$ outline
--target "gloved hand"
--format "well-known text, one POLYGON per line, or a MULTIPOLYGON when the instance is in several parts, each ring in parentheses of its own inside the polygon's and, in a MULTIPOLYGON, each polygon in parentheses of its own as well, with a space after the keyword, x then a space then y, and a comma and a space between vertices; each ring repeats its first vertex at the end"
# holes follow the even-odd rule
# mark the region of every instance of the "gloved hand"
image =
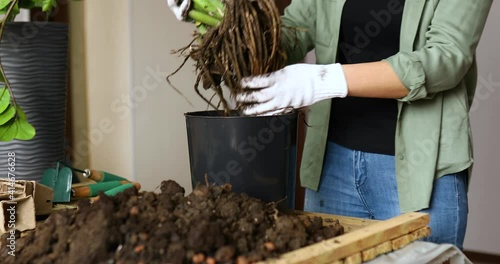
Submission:
POLYGON ((179 21, 186 21, 187 16, 192 2, 192 0, 166 0, 167 4, 176 17, 179 21))
POLYGON ((243 109, 243 114, 248 115, 272 115, 282 113, 294 109, 309 106, 321 100, 338 97, 342 98, 347 96, 348 89, 343 70, 340 64, 319 65, 309 64, 296 64, 291 65, 271 74, 254 77, 244 78, 241 82, 244 92, 237 95, 235 99, 238 105, 247 104, 253 104, 243 109))

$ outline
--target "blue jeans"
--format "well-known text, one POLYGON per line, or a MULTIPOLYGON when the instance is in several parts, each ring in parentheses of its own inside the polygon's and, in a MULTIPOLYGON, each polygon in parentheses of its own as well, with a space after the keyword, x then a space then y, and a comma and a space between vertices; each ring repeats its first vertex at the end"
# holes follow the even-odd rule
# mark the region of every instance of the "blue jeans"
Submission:
MULTIPOLYGON (((333 214, 370 219, 383 220, 394 217, 400 214, 395 171, 395 163, 394 156, 354 151, 333 143, 328 143, 322 177, 318 192, 306 188, 304 211, 333 214)), ((467 171, 444 176, 435 180, 432 195, 430 207, 422 211, 430 214, 431 236, 425 240, 436 243, 446 243, 453 244, 462 250, 467 223, 468 206, 467 191, 467 171)))

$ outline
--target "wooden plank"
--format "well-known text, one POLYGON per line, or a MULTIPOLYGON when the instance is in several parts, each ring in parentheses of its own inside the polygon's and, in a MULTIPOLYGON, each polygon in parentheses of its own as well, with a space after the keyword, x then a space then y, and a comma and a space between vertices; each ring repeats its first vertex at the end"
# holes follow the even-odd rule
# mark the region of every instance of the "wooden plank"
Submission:
MULTIPOLYGON (((361 256, 362 254, 362 259, 363 261, 367 261, 371 260, 375 258, 379 255, 377 252, 376 247, 373 247, 366 250, 362 251, 361 256)), ((390 244, 391 248, 392 251, 392 244, 390 244)))
POLYGON ((344 260, 344 264, 361 264, 362 262, 362 257, 361 253, 358 253, 348 257, 344 260))
POLYGON ((393 251, 395 251, 404 247, 412 242, 412 235, 410 234, 408 234, 392 240, 392 247, 393 251))
POLYGON ((429 215, 425 213, 408 213, 385 221, 380 221, 346 234, 293 251, 282 255, 279 259, 270 260, 265 263, 312 263, 316 264, 325 263, 331 263, 336 260, 340 260, 368 249, 376 246, 385 242, 390 241, 408 234, 424 227, 429 223, 429 215))
POLYGON ((413 236, 413 241, 414 241, 430 236, 431 232, 431 228, 429 227, 426 227, 419 229, 411 233, 413 236))
POLYGON ((340 224, 344 226, 345 232, 351 232, 355 230, 359 229, 380 221, 376 220, 350 217, 335 215, 317 213, 313 213, 298 211, 294 211, 293 213, 302 218, 311 217, 321 217, 323 220, 323 225, 327 225, 334 222, 335 220, 339 220, 340 224))
POLYGON ((430 235, 430 229, 429 227, 425 227, 414 231, 409 234, 403 236, 392 240, 392 248, 393 250, 397 250, 402 248, 415 241, 421 239, 430 235))
POLYGON ((363 262, 369 261, 375 259, 376 257, 390 252, 393 251, 392 246, 392 241, 388 241, 366 250, 362 252, 362 258, 363 262))
POLYGON ((430 233, 430 227, 425 227, 414 231, 409 234, 403 236, 395 239, 378 245, 372 248, 366 250, 362 252, 362 258, 363 262, 369 261, 383 254, 389 253, 389 252, 400 249, 413 242, 422 238, 427 237, 430 233))

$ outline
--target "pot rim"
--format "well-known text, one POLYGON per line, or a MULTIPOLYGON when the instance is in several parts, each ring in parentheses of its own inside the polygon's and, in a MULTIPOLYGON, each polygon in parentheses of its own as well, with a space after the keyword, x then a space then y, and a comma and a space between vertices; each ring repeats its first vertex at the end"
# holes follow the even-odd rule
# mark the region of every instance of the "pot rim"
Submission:
MULTIPOLYGON (((185 117, 194 118, 218 119, 237 119, 246 118, 250 119, 251 118, 255 119, 260 118, 281 117, 292 117, 297 115, 298 113, 297 111, 293 111, 289 113, 277 115, 269 116, 242 116, 236 115, 228 116, 222 115, 222 114, 225 111, 221 110, 207 110, 203 111, 196 111, 183 113, 185 117), (221 114, 221 115, 215 114, 217 113, 221 113, 221 114)), ((236 113, 236 110, 232 110, 233 113, 236 113)))

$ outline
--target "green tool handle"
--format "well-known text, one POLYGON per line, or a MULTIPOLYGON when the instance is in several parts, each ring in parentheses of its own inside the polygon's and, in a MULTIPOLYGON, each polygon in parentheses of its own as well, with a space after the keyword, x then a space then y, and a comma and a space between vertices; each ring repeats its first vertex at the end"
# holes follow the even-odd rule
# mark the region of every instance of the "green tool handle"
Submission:
POLYGON ((100 191, 106 192, 115 188, 125 185, 130 184, 130 182, 126 181, 108 181, 110 182, 106 182, 96 183, 94 187, 91 187, 91 196, 96 196, 98 195, 100 191))
POLYGON ((88 178, 97 182, 101 182, 118 181, 128 181, 127 179, 104 171, 91 170, 90 177, 88 178))
POLYGON ((131 183, 127 183, 127 184, 122 185, 114 188, 110 190, 104 192, 105 195, 109 196, 113 196, 121 192, 135 186, 131 183))
MULTIPOLYGON (((139 183, 135 182, 131 182, 114 188, 104 192, 105 195, 108 196, 113 196, 127 189, 134 187, 138 190, 142 189, 141 188, 141 186, 139 183)), ((97 197, 90 198, 90 199, 92 203, 98 201, 100 196, 95 196, 97 197)))
POLYGON ((93 197, 98 195, 100 191, 104 192, 122 185, 125 184, 130 183, 127 181, 112 181, 108 182, 101 182, 82 186, 74 187, 72 189, 74 197, 93 197))

